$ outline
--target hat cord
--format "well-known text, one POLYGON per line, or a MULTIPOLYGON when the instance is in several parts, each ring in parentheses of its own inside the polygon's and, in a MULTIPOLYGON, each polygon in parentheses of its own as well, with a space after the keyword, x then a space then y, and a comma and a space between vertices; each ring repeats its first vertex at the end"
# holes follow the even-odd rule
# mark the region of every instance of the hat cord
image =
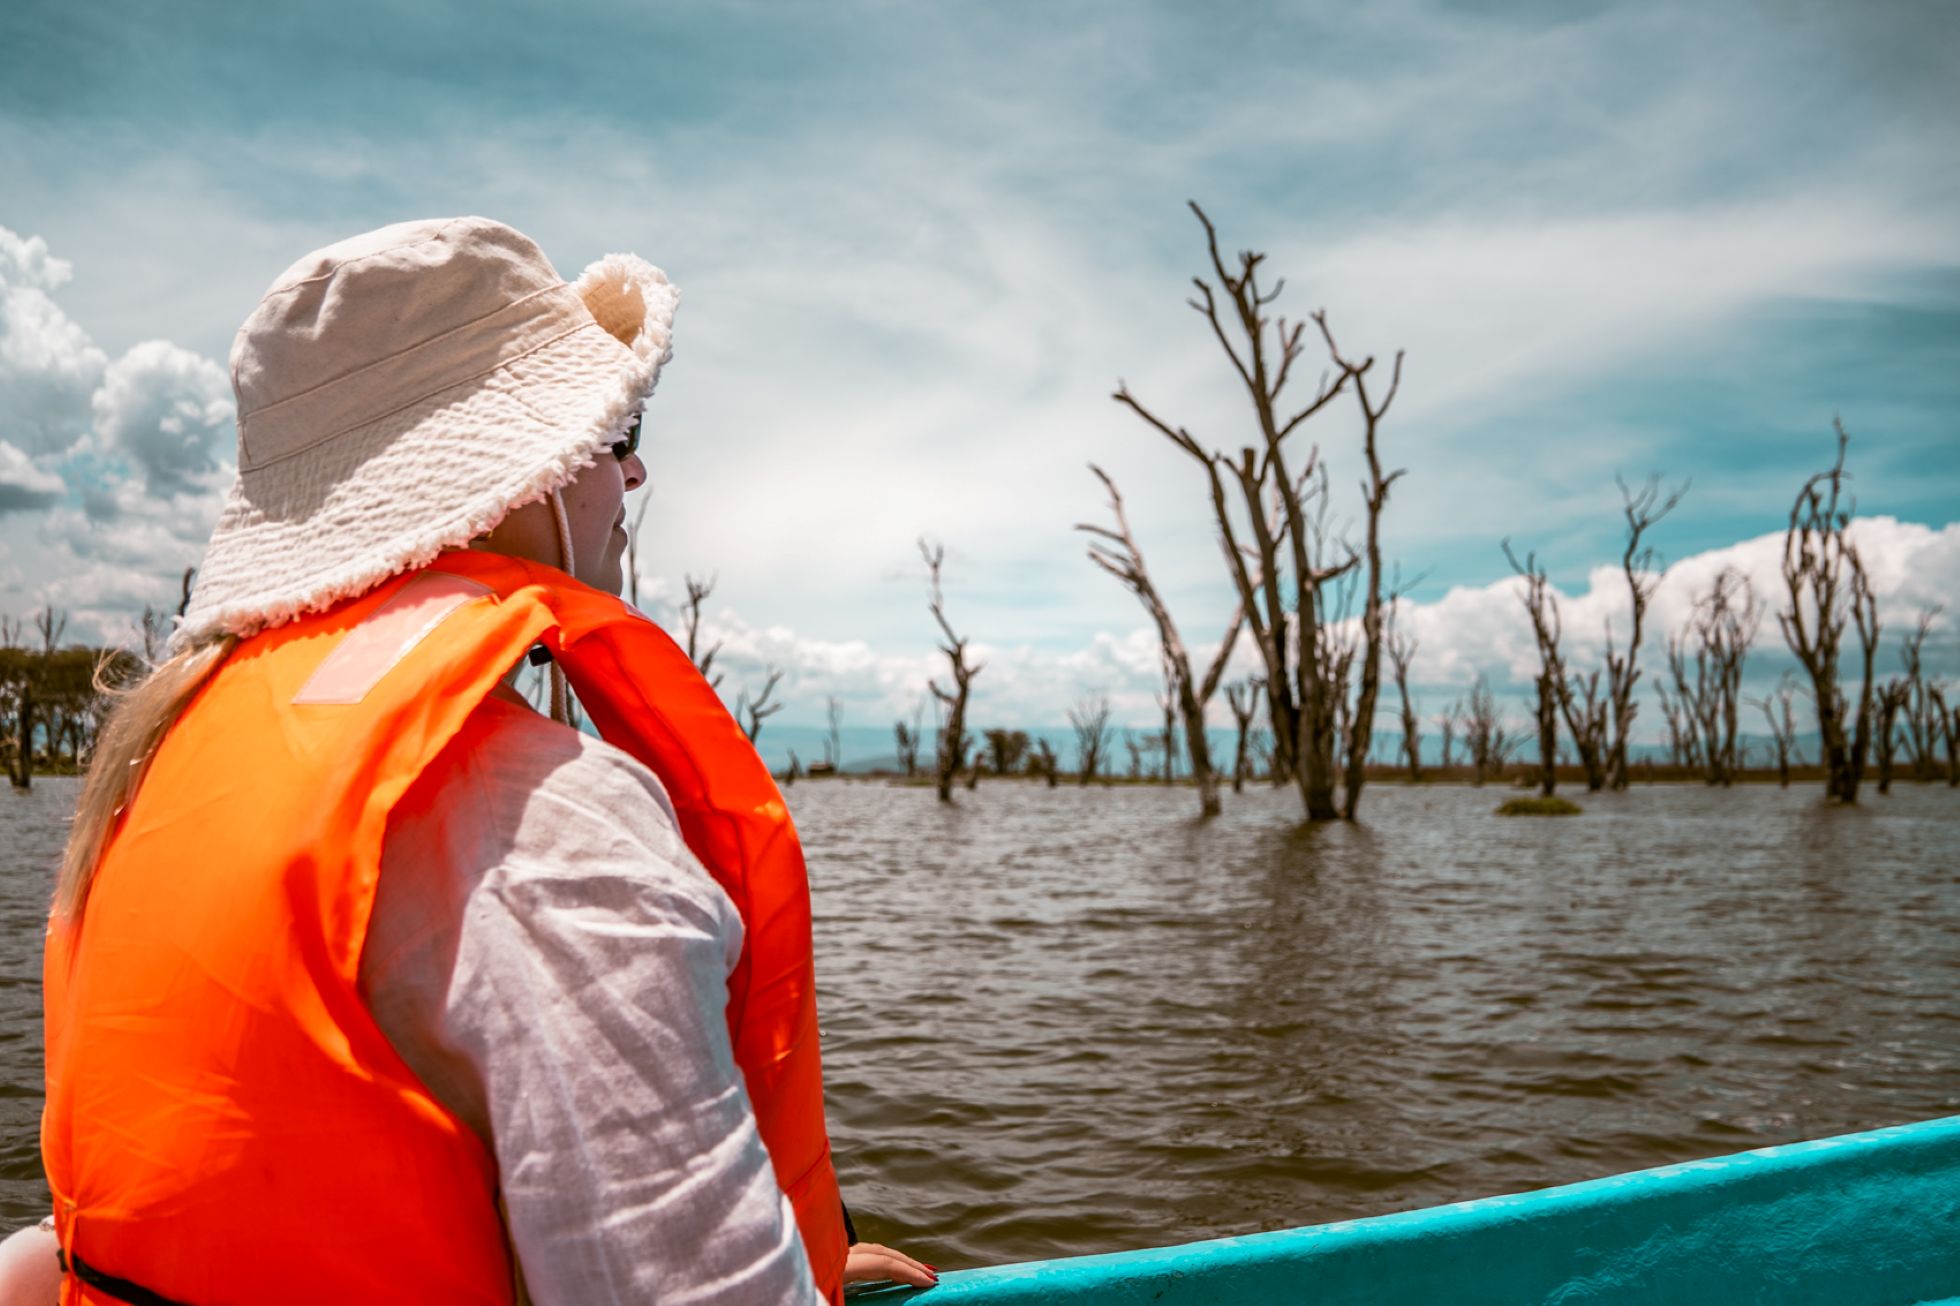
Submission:
MULTIPOLYGON (((561 551, 561 567, 566 574, 575 576, 574 551, 567 515, 559 490, 554 488, 550 493, 549 499, 561 551)), ((550 714, 553 720, 570 726, 569 692, 565 676, 558 660, 554 658, 550 665, 551 702, 550 714)))

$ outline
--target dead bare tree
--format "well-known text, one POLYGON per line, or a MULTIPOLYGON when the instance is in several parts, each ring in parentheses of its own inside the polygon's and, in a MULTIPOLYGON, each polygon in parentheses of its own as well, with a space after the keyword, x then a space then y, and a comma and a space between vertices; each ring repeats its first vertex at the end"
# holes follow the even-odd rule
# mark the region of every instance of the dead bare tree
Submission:
POLYGON ((1656 686, 1666 724, 1670 762, 1673 766, 1684 769, 1694 769, 1699 755, 1699 745, 1694 716, 1687 703, 1671 696, 1666 682, 1657 682, 1656 686))
POLYGON ((1503 554, 1526 585, 1519 596, 1531 622, 1540 660, 1540 670, 1534 682, 1534 711, 1540 755, 1539 788, 1545 797, 1555 794, 1558 746, 1558 725, 1561 697, 1568 680, 1561 652, 1562 620, 1556 594, 1532 551, 1520 562, 1507 537, 1502 543, 1503 554))
POLYGON ((1452 753, 1459 716, 1457 709, 1453 707, 1439 714, 1435 719, 1440 737, 1440 766, 1446 773, 1452 765, 1452 753))
POLYGON ((1935 684, 1928 687, 1928 693, 1933 705, 1934 718, 1946 742, 1948 787, 1960 787, 1960 704, 1949 707, 1943 686, 1935 684))
MULTIPOLYGON (((22 676, 13 703, 16 731, 11 751, 14 763, 10 778, 13 787, 23 790, 31 789, 34 766, 34 742, 37 720, 41 723, 50 761, 54 758, 56 745, 56 724, 52 692, 37 698, 36 689, 49 687, 37 684, 45 678, 44 672, 22 676)), ((40 636, 42 646, 41 665, 44 670, 48 666, 65 632, 68 619, 66 614, 48 606, 32 618, 33 626, 40 636)))
MULTIPOLYGON (((1606 645, 1607 697, 1611 712, 1611 740, 1605 761, 1606 781, 1617 791, 1628 787, 1628 750, 1632 726, 1639 706, 1633 694, 1640 675, 1637 662, 1644 635, 1645 610, 1666 571, 1653 548, 1643 546, 1643 535, 1677 506, 1689 488, 1687 480, 1663 497, 1658 476, 1653 476, 1635 493, 1622 478, 1615 477, 1621 492, 1627 532, 1621 567, 1628 585, 1631 608, 1631 629, 1624 655, 1616 652, 1609 620, 1606 645)), ((1598 789, 1588 771, 1589 788, 1598 789)))
POLYGON ((52 656, 64 635, 68 621, 67 613, 55 610, 50 605, 33 618, 35 630, 41 635, 44 656, 52 656))
POLYGON ((1699 741, 1700 760, 1709 785, 1728 787, 1739 769, 1738 730, 1741 681, 1747 651, 1761 623, 1763 609, 1745 573, 1728 566, 1716 575, 1707 594, 1698 596, 1689 623, 1669 636, 1666 653, 1678 701, 1693 720, 1693 737, 1699 741))
MULTIPOLYGON (((1322 586, 1363 562, 1363 555, 1348 548, 1346 558, 1332 560, 1314 549, 1308 503, 1319 455, 1310 449, 1297 473, 1289 461, 1284 441, 1349 385, 1366 379, 1375 359, 1352 362, 1337 349, 1323 313, 1313 313, 1338 375, 1330 384, 1325 376, 1307 403, 1287 413, 1281 399, 1300 354, 1304 322, 1271 321, 1265 313, 1284 288, 1283 278, 1267 289, 1259 280, 1263 254, 1243 250, 1228 267, 1211 221, 1194 201, 1190 206, 1205 230, 1211 270, 1227 302, 1204 276, 1193 278, 1199 296, 1188 302, 1204 317, 1251 400, 1260 440, 1231 455, 1206 449, 1188 430, 1158 418, 1122 384, 1113 396, 1204 467, 1232 579, 1265 669, 1264 680, 1278 763, 1296 780, 1309 820, 1354 815, 1335 804, 1336 701, 1330 693, 1330 669, 1321 663, 1322 586), (1252 540, 1243 546, 1227 482, 1235 486, 1252 540), (1278 506, 1279 528, 1268 529, 1268 511, 1278 506)), ((1362 399, 1370 443, 1370 546, 1375 556, 1367 587, 1375 621, 1368 633, 1369 661, 1379 667, 1379 515, 1394 477, 1382 475, 1373 455, 1373 431, 1398 389, 1401 354, 1380 400, 1362 399)))
POLYGON ((925 704, 921 703, 915 708, 914 717, 910 723, 901 718, 894 726, 898 763, 908 780, 916 775, 918 755, 922 740, 922 719, 925 704))
POLYGON ((1859 552, 1847 530, 1855 507, 1845 492, 1844 456, 1849 437, 1840 420, 1834 419, 1838 453, 1832 467, 1809 478, 1797 494, 1786 531, 1781 568, 1789 605, 1777 614, 1784 638, 1811 680, 1818 721, 1827 798, 1848 804, 1856 803, 1870 745, 1875 706, 1873 663, 1880 632, 1876 600, 1859 552), (1855 704, 1847 698, 1840 677, 1840 656, 1847 623, 1855 625, 1860 645, 1862 674, 1855 704))
POLYGON ((4 758, 10 785, 16 789, 29 789, 32 781, 35 665, 23 642, 24 627, 19 618, 0 617, 0 758, 4 758))
POLYGON ((1084 697, 1069 709, 1068 716, 1077 741, 1078 782, 1085 786, 1095 779, 1108 754, 1111 743, 1110 726, 1111 708, 1106 694, 1098 693, 1084 697))
POLYGON ((1249 762, 1249 739, 1252 723, 1256 714, 1260 687, 1258 677, 1252 676, 1226 686, 1227 701, 1235 721, 1237 733, 1233 772, 1233 792, 1242 792, 1249 762))
POLYGON ((1569 672, 1559 694, 1561 713, 1572 738, 1574 751, 1586 776, 1588 792, 1597 792, 1606 786, 1610 753, 1609 737, 1610 693, 1603 697, 1601 691, 1601 670, 1597 668, 1586 674, 1569 672))
MULTIPOLYGON (((173 626, 170 614, 165 610, 146 603, 138 622, 138 633, 142 643, 144 664, 155 667, 163 659, 173 626)), ((175 609, 176 616, 181 617, 187 609, 196 567, 185 567, 180 584, 180 600, 175 609)))
POLYGON ((1046 781, 1047 787, 1054 788, 1058 783, 1058 759, 1052 746, 1046 738, 1037 738, 1034 742, 1035 759, 1033 766, 1046 781))
POLYGON ((1411 783, 1419 783, 1422 778, 1420 762, 1420 716, 1409 689, 1409 673, 1418 644, 1413 632, 1402 631, 1398 619, 1400 605, 1391 605, 1385 641, 1399 698, 1402 747, 1411 783))
POLYGON ((1272 731, 1263 727, 1254 727, 1247 745, 1251 756, 1249 763, 1254 777, 1262 777, 1275 788, 1281 788, 1287 784, 1290 777, 1280 771, 1275 754, 1272 731))
MULTIPOLYGON (((641 497, 640 505, 628 534, 628 542, 626 558, 626 577, 629 590, 629 601, 636 609, 640 607, 639 592, 639 549, 644 518, 651 502, 651 493, 641 497)), ((188 572, 185 588, 188 594, 188 572)))
MULTIPOLYGON (((943 545, 929 542, 922 536, 917 543, 930 575, 930 610, 946 641, 940 648, 948 659, 953 688, 945 689, 935 680, 928 681, 930 690, 944 708, 944 718, 939 733, 937 765, 937 793, 941 803, 951 803, 953 781, 966 764, 969 740, 964 726, 972 681, 985 665, 967 662, 967 640, 955 634, 944 613, 941 573, 944 555, 943 545)), ((977 766, 967 788, 973 788, 978 776, 977 766)))
POLYGON ((834 769, 842 770, 841 749, 841 734, 842 702, 835 694, 826 695, 827 734, 824 741, 825 763, 834 769))
MULTIPOLYGON (((1331 600, 1324 601, 1319 637, 1319 660, 1326 673, 1326 699, 1333 707, 1328 755, 1335 774, 1345 775, 1347 759, 1354 754, 1355 705, 1348 692, 1356 665, 1361 633, 1350 619, 1358 571, 1351 571, 1331 583, 1331 600)), ((1317 533, 1324 541, 1324 528, 1317 533)))
POLYGON ((1906 701, 1902 706, 1902 721, 1915 779, 1932 779, 1938 772, 1937 753, 1943 730, 1923 673, 1923 648, 1933 622, 1943 608, 1940 604, 1922 608, 1911 634, 1902 639, 1900 651, 1906 689, 1906 701))
POLYGON ((687 574, 684 579, 688 596, 683 611, 687 655, 704 677, 709 677, 711 686, 718 688, 723 678, 722 674, 712 672, 713 662, 721 647, 721 640, 703 650, 700 646, 701 609, 704 602, 712 594, 718 579, 711 575, 703 580, 687 574))
POLYGON ((1107 489, 1116 526, 1113 530, 1084 522, 1075 528, 1095 537, 1087 548, 1090 560, 1124 584, 1138 597, 1158 629, 1167 690, 1159 700, 1165 719, 1164 771, 1167 784, 1173 775, 1175 725, 1181 716, 1191 770, 1199 790, 1201 815, 1217 815, 1220 807, 1205 725, 1206 708, 1218 685, 1245 620, 1245 605, 1236 607, 1216 652, 1201 679, 1193 677, 1190 658, 1172 616, 1151 579, 1127 519, 1123 501, 1113 479, 1093 463, 1089 468, 1107 489))
POLYGON ((1894 766, 1899 736, 1900 719, 1910 700, 1910 684, 1903 678, 1896 678, 1883 684, 1877 694, 1877 726, 1874 736, 1874 748, 1879 794, 1888 794, 1894 774, 1894 766))
POLYGON ((1795 737, 1794 702, 1798 689, 1792 674, 1786 670, 1772 694, 1752 701, 1763 712, 1770 731, 1777 763, 1780 787, 1789 787, 1791 765, 1796 756, 1795 737))
POLYGON ((766 666, 764 683, 760 691, 752 696, 745 688, 737 699, 736 716, 749 740, 753 743, 759 736, 765 719, 781 710, 783 704, 771 701, 775 690, 784 674, 781 668, 771 664, 766 666))
POLYGON ((168 613, 146 603, 138 620, 138 635, 141 643, 143 660, 147 665, 155 666, 162 660, 172 626, 168 613))
POLYGON ((1515 739, 1507 733, 1487 678, 1479 672, 1474 681, 1467 701, 1460 703, 1458 710, 1466 749, 1470 753, 1474 784, 1481 785, 1488 776, 1501 776, 1505 760, 1516 745, 1515 739))
MULTIPOLYGON (((1526 579, 1527 587, 1521 597, 1531 618, 1541 661, 1541 674, 1551 674, 1551 700, 1540 694, 1533 712, 1540 713, 1553 700, 1563 719, 1590 792, 1598 792, 1609 782, 1612 695, 1601 696, 1601 669, 1582 674, 1570 669, 1561 652, 1562 626, 1557 593, 1549 584, 1533 553, 1521 564, 1505 540, 1502 547, 1514 570, 1526 579)), ((1616 665, 1623 667, 1621 674, 1635 674, 1630 663, 1617 658, 1612 649, 1609 630, 1607 661, 1609 670, 1616 665)), ((1549 737, 1539 721, 1541 749, 1547 742, 1556 753, 1556 721, 1552 723, 1549 737)))

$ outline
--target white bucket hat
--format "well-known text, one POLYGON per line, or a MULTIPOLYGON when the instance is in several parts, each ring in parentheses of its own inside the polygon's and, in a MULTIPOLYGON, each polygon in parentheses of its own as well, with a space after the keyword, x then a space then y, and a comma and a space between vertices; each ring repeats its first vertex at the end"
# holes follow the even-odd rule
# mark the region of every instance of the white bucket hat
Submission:
POLYGON ((230 359, 237 405, 238 469, 171 646, 178 650, 223 632, 244 636, 333 605, 491 530, 511 509, 553 494, 620 437, 648 398, 671 351, 671 326, 679 295, 661 270, 630 254, 611 254, 588 267, 574 285, 563 282, 535 242, 507 226, 478 216, 394 224, 309 253, 279 276, 237 334, 230 359))

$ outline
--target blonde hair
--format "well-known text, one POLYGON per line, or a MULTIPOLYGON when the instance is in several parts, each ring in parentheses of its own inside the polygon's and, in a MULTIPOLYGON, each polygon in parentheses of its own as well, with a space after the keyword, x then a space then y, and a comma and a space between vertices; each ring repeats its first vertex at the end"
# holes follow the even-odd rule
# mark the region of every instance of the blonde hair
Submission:
POLYGON ((119 688, 104 684, 102 670, 98 669, 96 689, 118 700, 104 723, 93 748, 55 890, 54 914, 78 921, 83 913, 97 866, 120 817, 133 800, 156 748, 193 696, 236 645, 237 638, 226 633, 195 644, 158 665, 134 685, 119 688))

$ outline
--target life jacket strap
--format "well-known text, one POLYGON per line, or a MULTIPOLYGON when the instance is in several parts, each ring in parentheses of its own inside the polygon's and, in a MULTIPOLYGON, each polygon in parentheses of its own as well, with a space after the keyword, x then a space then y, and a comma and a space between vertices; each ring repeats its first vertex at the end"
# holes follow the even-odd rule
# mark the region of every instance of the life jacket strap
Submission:
POLYGON ((57 1258, 64 1275, 72 1273, 85 1284, 130 1306, 187 1306, 134 1282, 107 1273, 88 1264, 79 1254, 58 1248, 57 1258))

